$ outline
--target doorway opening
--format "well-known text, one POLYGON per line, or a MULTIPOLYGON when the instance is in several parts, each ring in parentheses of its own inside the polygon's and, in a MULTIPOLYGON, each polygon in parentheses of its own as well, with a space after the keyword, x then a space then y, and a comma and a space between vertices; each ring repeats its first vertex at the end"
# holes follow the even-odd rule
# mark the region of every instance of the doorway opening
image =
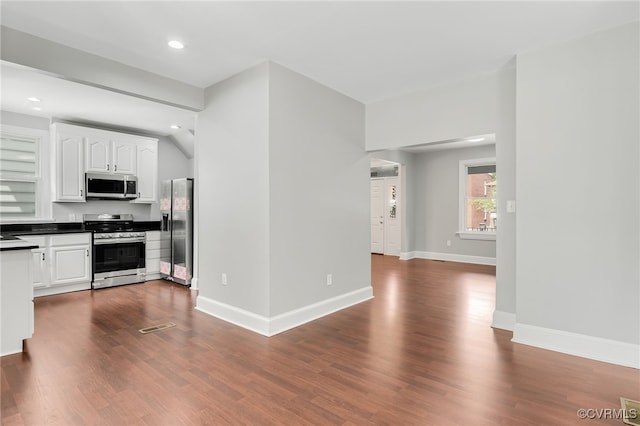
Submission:
POLYGON ((378 159, 372 159, 370 172, 371 208, 371 253, 395 256, 400 256, 401 248, 402 223, 401 216, 402 207, 401 198, 402 191, 401 178, 402 168, 399 163, 378 159))

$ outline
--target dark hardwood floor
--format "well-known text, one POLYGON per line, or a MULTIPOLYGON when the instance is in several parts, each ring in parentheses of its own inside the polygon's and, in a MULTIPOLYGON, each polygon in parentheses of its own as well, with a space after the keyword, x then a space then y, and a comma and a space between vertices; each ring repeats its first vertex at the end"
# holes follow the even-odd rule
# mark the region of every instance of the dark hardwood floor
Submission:
POLYGON ((494 305, 495 271, 493 267, 422 260, 400 261, 394 257, 372 256, 374 299, 268 339, 194 310, 195 294, 180 286, 165 281, 36 298, 36 333, 26 344, 27 353, 2 357, 2 425, 86 425, 277 424, 512 425, 623 424, 618 418, 579 420, 577 409, 619 409, 619 396, 640 399, 640 372, 635 370, 511 343, 511 333, 490 328, 494 305), (138 329, 170 321, 177 327, 143 335, 138 329))

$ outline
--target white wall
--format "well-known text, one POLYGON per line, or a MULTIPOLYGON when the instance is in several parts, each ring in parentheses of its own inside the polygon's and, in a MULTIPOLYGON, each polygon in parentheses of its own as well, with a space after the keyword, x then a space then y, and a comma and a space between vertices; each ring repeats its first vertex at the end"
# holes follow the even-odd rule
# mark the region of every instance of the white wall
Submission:
POLYGON ((208 88, 205 93, 205 110, 199 114, 196 129, 196 179, 199 222, 198 249, 199 265, 198 276, 199 290, 198 306, 203 310, 203 300, 209 300, 262 316, 269 316, 269 181, 268 64, 265 63, 208 88), (228 285, 221 285, 221 273, 227 273, 228 285))
POLYGON ((571 333, 555 345, 559 350, 580 352, 579 342, 590 345, 585 352, 603 351, 598 357, 639 367, 640 319, 638 305, 640 298, 640 252, 639 97, 639 27, 636 23, 596 33, 580 39, 524 53, 517 59, 517 209, 517 323, 514 340, 544 346, 559 333, 571 333))
MULTIPOLYGON (((492 241, 460 239, 457 235, 459 223, 459 161, 483 158, 495 157, 495 145, 490 145, 475 147, 426 152, 415 156, 414 165, 416 169, 413 195, 415 199, 415 251, 490 258, 496 258, 496 242, 492 241), (446 245, 447 240, 451 241, 451 246, 446 245)), ((498 175, 498 191, 500 191, 502 178, 498 175)), ((501 225, 498 221, 498 230, 501 225)))
POLYGON ((270 315, 277 315, 364 288, 370 288, 369 165, 369 159, 364 150, 364 105, 305 77, 276 64, 270 63, 269 141, 270 227, 270 315), (326 274, 333 274, 333 284, 327 287, 326 274))
MULTIPOLYGON (((495 133, 497 170, 500 175, 500 189, 498 193, 498 221, 500 228, 496 242, 497 267, 496 274, 496 315, 493 325, 502 328, 512 328, 515 321, 515 214, 506 213, 506 200, 515 200, 515 66, 511 63, 495 73, 430 90, 418 92, 373 103, 366 106, 366 150, 393 149, 430 142, 454 139, 476 135, 495 133), (495 321, 496 316, 507 320, 495 321)), ((417 171, 407 167, 407 176, 414 176, 417 171)), ((415 233, 415 229, 408 229, 407 234, 415 233)), ((409 243, 408 250, 416 249, 409 243)), ((410 189, 406 196, 413 194, 410 189)))

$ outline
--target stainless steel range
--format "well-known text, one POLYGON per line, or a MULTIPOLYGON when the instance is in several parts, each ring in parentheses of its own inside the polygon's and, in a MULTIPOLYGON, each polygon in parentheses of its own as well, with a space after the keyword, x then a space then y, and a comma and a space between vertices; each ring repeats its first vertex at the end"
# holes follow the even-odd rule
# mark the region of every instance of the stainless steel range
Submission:
POLYGON ((83 219, 85 230, 94 231, 93 250, 93 278, 92 287, 95 289, 133 283, 144 282, 145 278, 145 232, 134 232, 133 214, 84 214, 83 219))

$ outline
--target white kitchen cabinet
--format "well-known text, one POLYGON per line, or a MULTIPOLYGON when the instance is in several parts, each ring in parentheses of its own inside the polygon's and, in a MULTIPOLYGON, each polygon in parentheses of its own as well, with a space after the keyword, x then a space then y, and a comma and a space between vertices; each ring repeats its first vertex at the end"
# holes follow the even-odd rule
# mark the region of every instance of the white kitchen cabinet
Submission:
POLYGON ((56 142, 56 152, 53 169, 54 189, 53 201, 64 202, 84 202, 85 172, 96 173, 137 175, 139 198, 132 202, 143 203, 153 203, 158 201, 158 139, 62 123, 54 123, 51 132, 56 142))
POLYGON ((71 234, 55 234, 34 236, 30 235, 19 237, 22 239, 38 245, 38 249, 32 249, 32 278, 35 297, 88 289, 91 289, 92 272, 91 233, 73 233, 71 234))
POLYGON ((85 139, 86 167, 86 172, 92 172, 116 174, 136 174, 136 166, 137 146, 135 141, 123 140, 119 135, 116 139, 115 133, 91 129, 86 131, 88 135, 85 139))
POLYGON ((147 231, 146 233, 145 256, 146 280, 151 280, 160 278, 160 258, 161 254, 160 249, 161 244, 160 237, 160 231, 147 231))
POLYGON ((148 140, 137 145, 137 172, 138 198, 132 202, 139 203, 150 203, 157 202, 158 198, 158 152, 156 140, 148 140))
POLYGON ((33 260, 32 265, 33 287, 36 288, 46 287, 48 284, 48 268, 46 260, 46 249, 42 248, 32 249, 32 256, 33 260))
POLYGON ((107 137, 98 135, 92 135, 86 138, 85 146, 86 160, 85 158, 86 172, 96 172, 101 173, 109 172, 111 167, 111 142, 107 137))
POLYGON ((55 140, 55 163, 52 169, 55 183, 53 201, 78 202, 85 202, 84 185, 84 160, 83 156, 84 148, 84 142, 82 134, 75 131, 72 127, 61 124, 54 124, 52 133, 55 140))
POLYGON ((117 140, 113 140, 113 172, 119 174, 125 174, 136 175, 137 170, 136 165, 137 167, 136 161, 138 149, 137 144, 142 142, 123 140, 117 140))
POLYGON ((51 247, 51 286, 62 285, 79 282, 91 282, 90 246, 79 245, 81 246, 74 246, 51 247))
POLYGON ((48 268, 46 248, 47 245, 46 236, 32 236, 29 238, 22 238, 39 247, 31 250, 32 254, 32 275, 34 288, 46 287, 49 281, 48 276, 48 268))

